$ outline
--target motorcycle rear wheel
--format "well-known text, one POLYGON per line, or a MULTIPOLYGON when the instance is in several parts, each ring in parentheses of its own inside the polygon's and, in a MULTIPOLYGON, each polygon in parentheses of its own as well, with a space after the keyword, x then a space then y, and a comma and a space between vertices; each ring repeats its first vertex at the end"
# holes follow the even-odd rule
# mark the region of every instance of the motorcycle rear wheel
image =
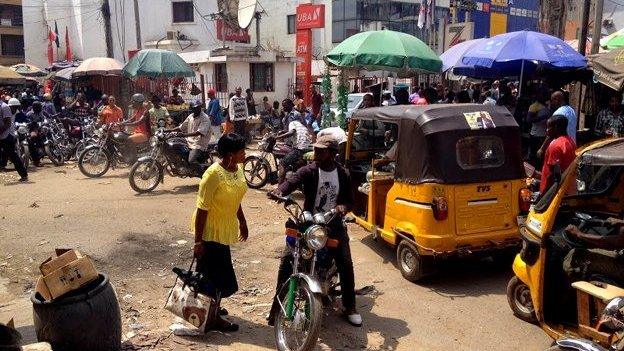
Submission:
POLYGON ((108 153, 100 147, 84 150, 79 157, 78 162, 78 167, 82 174, 88 177, 93 178, 97 178, 103 176, 109 170, 111 163, 110 157, 108 153))
MULTIPOLYGON (((303 280, 299 280, 295 296, 293 321, 289 321, 281 310, 276 317, 274 330, 277 349, 280 351, 310 351, 314 349, 316 345, 320 331, 322 322, 322 302, 319 294, 313 293, 307 283, 303 280), (305 328, 305 330, 300 331, 294 330, 295 334, 302 334, 303 340, 289 340, 290 333, 287 329, 289 326, 294 329, 305 328), (305 321, 301 320, 306 317, 305 321)), ((286 306, 286 296, 281 303, 286 306)))
POLYGON ((269 177, 270 170, 267 164, 264 160, 257 156, 248 156, 245 160, 243 164, 243 169, 246 181, 248 186, 253 189, 259 189, 263 187, 267 184, 269 177))
POLYGON ((139 194, 150 192, 156 188, 164 175, 163 169, 157 162, 149 161, 139 161, 134 164, 129 173, 129 182, 132 189, 139 194), (152 170, 149 166, 153 163, 152 170))
POLYGON ((45 151, 47 156, 55 166, 60 166, 64 164, 65 163, 65 159, 63 154, 59 147, 55 145, 54 145, 49 144, 45 145, 45 151))

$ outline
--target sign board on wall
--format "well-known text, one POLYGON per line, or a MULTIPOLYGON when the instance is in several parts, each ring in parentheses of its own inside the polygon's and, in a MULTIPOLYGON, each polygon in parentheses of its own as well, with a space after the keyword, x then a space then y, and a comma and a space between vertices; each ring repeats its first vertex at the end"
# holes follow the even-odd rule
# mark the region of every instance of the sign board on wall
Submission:
POLYGON ((297 30, 319 28, 325 28, 325 5, 302 4, 297 7, 296 12, 296 26, 297 30))
MULTIPOLYGON (((296 54, 297 58, 296 71, 296 75, 297 81, 303 83, 307 80, 311 80, 311 68, 312 54, 311 50, 312 42, 312 33, 310 29, 306 30, 298 30, 296 34, 296 54)), ((301 87, 302 90, 304 87, 301 87)))
POLYGON ((220 19, 216 19, 217 40, 224 40, 224 34, 226 42, 227 41, 243 43, 250 43, 250 36, 247 29, 243 29, 239 27, 232 27, 227 21, 224 28, 224 22, 220 19))
POLYGON ((468 40, 472 40, 474 37, 474 22, 462 23, 448 24, 446 28, 445 38, 444 43, 444 51, 455 45, 468 40))

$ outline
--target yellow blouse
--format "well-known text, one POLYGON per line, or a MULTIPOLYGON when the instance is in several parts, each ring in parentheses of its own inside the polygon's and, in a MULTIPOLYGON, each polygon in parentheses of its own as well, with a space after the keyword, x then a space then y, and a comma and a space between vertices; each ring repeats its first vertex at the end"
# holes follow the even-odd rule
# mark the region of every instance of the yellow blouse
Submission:
MULTIPOLYGON (((208 214, 202 237, 204 241, 213 241, 226 245, 230 245, 238 242, 239 238, 239 222, 237 216, 237 212, 243 197, 248 188, 244 176, 242 167, 239 164, 237 172, 230 172, 225 169, 218 163, 213 163, 205 172, 200 183, 196 206, 198 208, 207 211, 208 214)), ((195 219, 197 210, 195 210, 191 221, 191 231, 194 232, 195 224, 195 219)))

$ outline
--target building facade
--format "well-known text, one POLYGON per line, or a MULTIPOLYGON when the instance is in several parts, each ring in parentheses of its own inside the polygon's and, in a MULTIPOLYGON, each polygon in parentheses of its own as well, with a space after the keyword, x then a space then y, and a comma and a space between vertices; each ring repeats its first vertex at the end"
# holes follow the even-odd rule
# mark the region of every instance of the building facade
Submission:
POLYGON ((0 0, 0 65, 9 66, 15 64, 24 62, 24 32, 23 25, 22 4, 22 0, 0 0))

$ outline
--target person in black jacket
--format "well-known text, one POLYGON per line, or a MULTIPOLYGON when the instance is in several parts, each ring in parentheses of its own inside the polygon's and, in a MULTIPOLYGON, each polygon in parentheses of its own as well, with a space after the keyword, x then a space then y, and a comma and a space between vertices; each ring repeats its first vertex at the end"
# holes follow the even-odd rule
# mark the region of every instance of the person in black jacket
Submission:
MULTIPOLYGON (((305 199, 303 209, 315 213, 323 213, 335 209, 344 216, 353 202, 350 175, 335 161, 339 143, 330 135, 319 137, 314 145, 314 162, 298 170, 292 178, 284 182, 275 190, 269 193, 269 197, 276 196, 280 197, 288 195, 300 187, 302 187, 305 199)), ((351 325, 361 326, 363 318, 356 312, 354 273, 347 230, 339 216, 330 225, 330 237, 339 241, 337 249, 332 249, 340 278, 344 316, 351 325)), ((292 274, 292 256, 287 247, 280 263, 276 293, 292 274)), ((274 324, 276 315, 279 311, 278 296, 276 296, 268 318, 269 326, 274 324)))

